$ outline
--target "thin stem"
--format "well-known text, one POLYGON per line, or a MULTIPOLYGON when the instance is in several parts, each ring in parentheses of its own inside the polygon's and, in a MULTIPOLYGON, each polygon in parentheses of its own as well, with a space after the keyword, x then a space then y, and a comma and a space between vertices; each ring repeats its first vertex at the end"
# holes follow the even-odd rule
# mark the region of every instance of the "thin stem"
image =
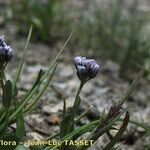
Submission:
POLYGON ((78 105, 80 101, 79 95, 82 89, 85 82, 82 82, 81 80, 81 82, 76 95, 73 107, 72 108, 72 115, 70 117, 68 124, 69 124, 68 128, 67 133, 69 133, 73 122, 74 122, 74 119, 78 110, 78 105))
POLYGON ((72 109, 73 109, 73 111, 74 117, 76 115, 78 108, 77 107, 80 100, 79 95, 83 87, 84 83, 85 82, 81 82, 78 90, 76 95, 74 105, 72 109))
POLYGON ((2 90, 3 94, 4 92, 4 88, 5 90, 4 86, 4 82, 3 78, 4 80, 3 75, 3 70, 1 70, 0 73, 0 82, 2 90))
POLYGON ((2 78, 4 81, 5 82, 6 82, 6 78, 4 70, 2 70, 2 78))

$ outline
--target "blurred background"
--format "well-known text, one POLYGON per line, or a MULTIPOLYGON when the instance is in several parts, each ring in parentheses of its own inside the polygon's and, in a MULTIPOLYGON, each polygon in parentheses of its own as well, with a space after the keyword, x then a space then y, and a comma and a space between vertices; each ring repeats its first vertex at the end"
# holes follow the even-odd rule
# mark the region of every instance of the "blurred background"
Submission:
MULTIPOLYGON (((58 130, 58 124, 54 123, 60 119, 59 110, 62 106, 62 99, 64 98, 68 100, 69 108, 72 104, 72 100, 76 92, 79 82, 75 75, 75 70, 73 67, 73 56, 80 55, 90 58, 95 58, 102 67, 102 73, 94 80, 88 82, 81 96, 86 104, 92 104, 98 112, 102 111, 105 107, 109 108, 114 101, 126 90, 129 84, 135 78, 141 67, 143 64, 146 68, 144 77, 138 86, 133 95, 131 95, 126 104, 131 112, 131 118, 150 124, 150 91, 150 17, 150 0, 64 0, 0 0, 0 34, 4 34, 7 42, 11 45, 14 51, 13 59, 7 69, 7 77, 13 75, 16 66, 21 59, 21 57, 30 25, 34 27, 32 38, 26 60, 27 65, 19 85, 20 89, 20 95, 24 94, 24 91, 30 88, 35 79, 40 68, 45 69, 49 61, 54 58, 63 45, 69 35, 73 30, 74 34, 61 58, 60 63, 56 72, 53 82, 37 107, 38 108, 33 115, 28 116, 26 117, 29 134, 28 136, 35 139, 39 138, 43 135, 33 128, 36 121, 40 129, 41 123, 44 123, 44 133, 50 132, 58 130)), ((144 131, 131 125, 126 136, 126 142, 122 145, 121 150, 125 149, 134 150, 149 150, 150 146, 149 144, 150 138, 144 131)), ((89 106, 84 104, 81 110, 85 110, 89 106)), ((83 125, 86 121, 84 119, 82 123, 83 125)), ((96 150, 100 149, 96 147, 96 150)))
POLYGON ((147 0, 104 0, 85 0, 17 0, 8 0, 2 1, 0 1, 1 6, 0 13, 0 23, 1 31, 3 27, 4 28, 9 28, 13 33, 15 29, 15 35, 22 37, 27 35, 29 27, 32 24, 34 27, 34 33, 33 37, 35 42, 41 42, 54 47, 60 42, 64 40, 74 30, 74 36, 71 42, 70 46, 71 48, 70 53, 74 55, 74 53, 79 53, 83 55, 94 56, 98 57, 102 60, 110 59, 116 62, 120 65, 120 74, 123 75, 126 71, 131 70, 135 70, 143 65, 144 65, 149 69, 150 59, 150 2, 147 0))

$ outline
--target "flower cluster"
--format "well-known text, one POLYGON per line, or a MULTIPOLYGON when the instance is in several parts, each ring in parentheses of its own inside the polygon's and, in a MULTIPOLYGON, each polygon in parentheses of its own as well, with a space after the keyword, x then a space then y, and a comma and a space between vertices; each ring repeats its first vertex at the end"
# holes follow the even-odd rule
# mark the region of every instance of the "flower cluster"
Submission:
POLYGON ((97 75, 99 70, 99 66, 95 60, 93 59, 88 59, 85 57, 78 56, 74 58, 75 64, 75 66, 77 70, 77 75, 80 80, 84 82, 88 81, 88 80, 93 78, 97 75))
POLYGON ((5 67, 7 63, 11 60, 12 56, 12 48, 5 43, 5 39, 4 36, 0 36, 0 67, 1 69, 5 67))

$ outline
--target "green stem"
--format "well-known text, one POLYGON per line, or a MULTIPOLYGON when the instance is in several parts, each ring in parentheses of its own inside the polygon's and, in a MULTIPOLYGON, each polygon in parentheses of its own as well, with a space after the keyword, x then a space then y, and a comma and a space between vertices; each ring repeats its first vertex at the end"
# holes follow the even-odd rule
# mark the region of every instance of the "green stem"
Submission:
POLYGON ((74 116, 76 115, 78 108, 77 107, 80 100, 79 95, 82 89, 85 82, 81 82, 78 90, 76 95, 74 104, 72 110, 73 108, 73 112, 74 116))
POLYGON ((67 133, 69 133, 73 122, 74 122, 74 119, 78 110, 78 108, 80 101, 79 95, 82 89, 85 82, 81 82, 76 95, 73 107, 72 108, 72 113, 71 111, 72 115, 70 117, 68 124, 69 124, 68 128, 67 133))
POLYGON ((6 81, 6 76, 4 71, 2 71, 2 76, 5 83, 6 81))
POLYGON ((0 73, 0 82, 3 94, 4 92, 4 79, 3 81, 4 78, 3 77, 4 73, 3 75, 3 70, 1 70, 0 73))

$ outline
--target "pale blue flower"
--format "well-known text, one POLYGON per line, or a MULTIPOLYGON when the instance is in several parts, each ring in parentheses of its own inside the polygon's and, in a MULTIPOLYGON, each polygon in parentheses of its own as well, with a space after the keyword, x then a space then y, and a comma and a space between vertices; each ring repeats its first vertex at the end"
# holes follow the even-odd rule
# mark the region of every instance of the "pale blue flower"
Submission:
POLYGON ((78 76, 80 80, 85 82, 88 81, 88 80, 93 78, 98 74, 99 70, 99 66, 95 60, 93 59, 88 59, 85 57, 78 56, 74 58, 75 66, 77 70, 77 76, 78 76))

